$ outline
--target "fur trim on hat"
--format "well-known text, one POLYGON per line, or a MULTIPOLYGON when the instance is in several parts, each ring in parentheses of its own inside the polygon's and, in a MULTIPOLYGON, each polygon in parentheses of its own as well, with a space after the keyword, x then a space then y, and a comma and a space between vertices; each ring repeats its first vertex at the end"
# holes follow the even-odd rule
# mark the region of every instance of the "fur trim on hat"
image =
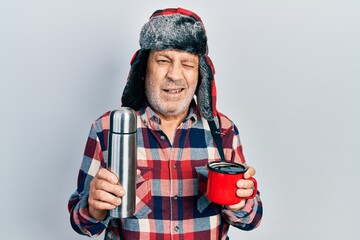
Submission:
POLYGON ((191 17, 177 14, 175 15, 161 15, 154 17, 147 23, 143 27, 140 34, 140 45, 142 49, 160 50, 171 49, 183 50, 198 55, 204 55, 206 52, 206 46, 207 38, 201 22, 197 21, 191 17))
POLYGON ((122 97, 122 106, 130 107, 135 110, 139 110, 143 106, 146 101, 145 86, 145 77, 147 62, 150 50, 145 50, 139 49, 134 55, 131 61, 131 68, 128 77, 127 83, 125 86, 122 97))
POLYGON ((150 19, 143 27, 140 34, 140 43, 141 49, 136 52, 131 62, 131 67, 126 86, 125 86, 122 98, 122 105, 137 110, 141 108, 146 101, 145 88, 145 75, 148 57, 150 50, 165 50, 169 49, 186 51, 195 54, 199 56, 199 79, 198 88, 196 92, 197 100, 197 104, 202 117, 208 120, 213 120, 217 114, 216 105, 216 91, 214 77, 215 71, 211 61, 207 54, 208 50, 207 45, 207 39, 205 29, 201 20, 196 14, 188 10, 179 8, 177 9, 165 9, 154 12, 150 19))

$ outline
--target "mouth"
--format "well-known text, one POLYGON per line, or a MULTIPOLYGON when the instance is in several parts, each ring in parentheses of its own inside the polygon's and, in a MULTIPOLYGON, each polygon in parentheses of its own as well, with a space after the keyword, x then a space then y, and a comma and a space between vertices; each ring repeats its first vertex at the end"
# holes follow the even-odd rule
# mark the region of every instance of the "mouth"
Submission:
POLYGON ((171 94, 177 94, 183 91, 184 89, 185 88, 181 88, 177 89, 163 89, 164 92, 171 94))

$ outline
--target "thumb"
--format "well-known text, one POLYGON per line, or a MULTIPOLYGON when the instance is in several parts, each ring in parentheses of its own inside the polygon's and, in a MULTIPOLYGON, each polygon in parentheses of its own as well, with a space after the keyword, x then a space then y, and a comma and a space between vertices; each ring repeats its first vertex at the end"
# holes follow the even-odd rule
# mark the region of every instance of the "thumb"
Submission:
POLYGON ((253 167, 249 166, 248 165, 248 169, 244 174, 244 178, 247 179, 254 176, 256 173, 255 169, 253 167))

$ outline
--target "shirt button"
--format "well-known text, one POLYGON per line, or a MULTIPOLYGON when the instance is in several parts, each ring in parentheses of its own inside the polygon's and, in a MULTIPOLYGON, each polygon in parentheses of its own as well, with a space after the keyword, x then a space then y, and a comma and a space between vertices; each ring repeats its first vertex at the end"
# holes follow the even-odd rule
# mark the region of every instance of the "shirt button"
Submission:
POLYGON ((176 195, 172 198, 175 200, 179 199, 178 198, 178 196, 176 195))
POLYGON ((173 164, 173 168, 176 168, 177 167, 176 164, 173 164))
POLYGON ((165 136, 161 135, 163 136, 160 136, 161 141, 162 140, 165 140, 165 136))
POLYGON ((175 232, 178 232, 179 231, 179 227, 177 225, 174 229, 175 232))

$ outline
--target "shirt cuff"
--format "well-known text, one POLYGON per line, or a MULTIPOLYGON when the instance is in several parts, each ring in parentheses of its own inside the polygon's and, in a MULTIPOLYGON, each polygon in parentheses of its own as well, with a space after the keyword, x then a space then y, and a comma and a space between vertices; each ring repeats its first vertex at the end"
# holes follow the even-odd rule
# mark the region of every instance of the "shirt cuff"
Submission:
MULTIPOLYGON (((88 226, 92 226, 89 228, 101 228, 105 229, 112 218, 109 214, 108 214, 104 220, 100 221, 99 221, 94 218, 90 216, 88 208, 88 195, 86 195, 82 197, 80 203, 80 211, 79 213, 82 218, 86 220, 86 225, 88 226)), ((97 235, 97 234, 98 233, 94 234, 97 235)))
POLYGON ((249 222, 250 220, 250 215, 253 210, 254 203, 254 199, 248 199, 246 202, 245 206, 242 209, 235 211, 230 210, 225 207, 224 208, 222 211, 223 214, 226 220, 231 224, 245 224, 249 222))

